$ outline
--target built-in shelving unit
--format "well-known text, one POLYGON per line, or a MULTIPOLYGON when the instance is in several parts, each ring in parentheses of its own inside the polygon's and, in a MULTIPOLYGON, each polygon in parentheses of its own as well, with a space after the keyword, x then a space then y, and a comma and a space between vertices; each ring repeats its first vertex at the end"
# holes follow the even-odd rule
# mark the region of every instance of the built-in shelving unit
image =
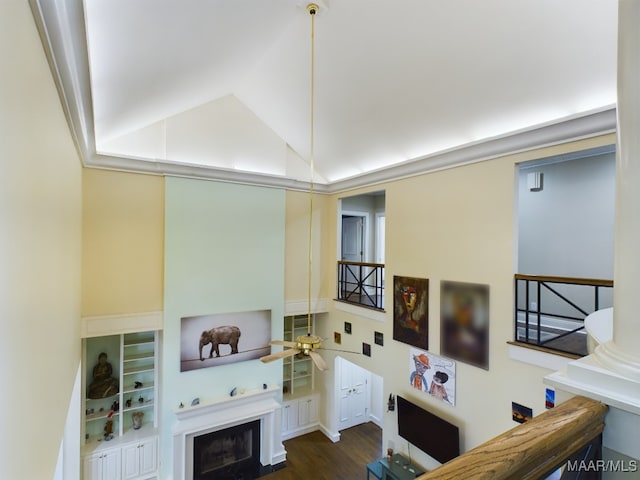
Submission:
POLYGON ((87 338, 83 340, 83 356, 84 360, 83 377, 83 412, 82 433, 84 440, 82 450, 84 480, 91 480, 107 478, 154 478, 157 472, 158 426, 157 390, 158 380, 158 331, 145 331, 87 338), (108 391, 101 398, 90 398, 90 387, 94 379, 94 368, 99 362, 99 357, 104 352, 112 370, 110 377, 114 379, 114 392, 108 391), (140 423, 134 425, 134 416, 139 417, 140 423), (112 435, 106 435, 109 430, 112 435))
MULTIPOLYGON (((314 388, 314 367, 311 358, 301 353, 292 357, 288 357, 283 360, 283 392, 286 398, 290 398, 308 394, 312 392, 314 388)), ((291 341, 295 341, 298 336, 306 335, 308 331, 306 315, 298 315, 294 316, 287 316, 284 320, 284 340, 291 341)), ((312 318, 312 329, 313 327, 313 316, 312 318)))

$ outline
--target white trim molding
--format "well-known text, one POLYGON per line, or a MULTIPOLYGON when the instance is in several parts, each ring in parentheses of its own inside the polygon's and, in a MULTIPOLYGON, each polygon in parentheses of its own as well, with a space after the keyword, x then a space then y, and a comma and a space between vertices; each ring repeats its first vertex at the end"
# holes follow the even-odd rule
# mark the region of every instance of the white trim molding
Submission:
POLYGON ((163 330, 163 311, 157 311, 155 312, 149 312, 121 314, 82 317, 81 322, 81 338, 85 338, 129 333, 142 331, 163 330))

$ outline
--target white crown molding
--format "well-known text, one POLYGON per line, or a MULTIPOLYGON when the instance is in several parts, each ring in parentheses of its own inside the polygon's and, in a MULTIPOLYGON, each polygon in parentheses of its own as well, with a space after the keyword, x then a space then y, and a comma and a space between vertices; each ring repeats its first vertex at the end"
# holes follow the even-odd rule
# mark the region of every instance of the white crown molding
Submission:
POLYGON ((616 131, 616 109, 614 105, 604 109, 573 116, 556 121, 465 145, 383 169, 347 179, 334 182, 329 185, 329 193, 335 193, 365 186, 372 185, 440 170, 480 162, 507 155, 612 133, 616 131))
POLYGON ((82 161, 86 164, 86 160, 95 154, 95 145, 92 100, 90 88, 90 82, 83 2, 79 0, 52 1, 48 0, 29 0, 30 5, 59 95, 72 137, 82 161))
MULTIPOLYGON (((72 135, 83 163, 87 167, 151 174, 187 177, 305 191, 309 190, 308 182, 283 177, 157 160, 108 156, 96 153, 83 4, 82 0, 29 0, 72 135)), ((580 114, 556 121, 440 152, 376 171, 326 184, 314 184, 314 190, 318 193, 336 193, 418 175, 444 169, 479 162, 506 155, 610 133, 616 131, 616 110, 614 105, 600 110, 580 114)))

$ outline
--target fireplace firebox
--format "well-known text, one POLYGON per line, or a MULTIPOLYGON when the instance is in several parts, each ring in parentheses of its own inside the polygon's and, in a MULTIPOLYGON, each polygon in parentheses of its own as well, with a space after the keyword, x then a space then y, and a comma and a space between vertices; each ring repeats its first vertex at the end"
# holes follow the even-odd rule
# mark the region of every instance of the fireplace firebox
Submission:
POLYGON ((258 420, 196 436, 193 440, 193 480, 250 480, 260 477, 260 425, 262 421, 258 420))

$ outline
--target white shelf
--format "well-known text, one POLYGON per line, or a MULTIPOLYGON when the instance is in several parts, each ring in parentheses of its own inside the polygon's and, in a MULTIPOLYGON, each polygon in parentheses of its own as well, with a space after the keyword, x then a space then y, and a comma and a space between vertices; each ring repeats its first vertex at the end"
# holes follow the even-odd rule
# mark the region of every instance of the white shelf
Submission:
POLYGON ((126 407, 122 409, 122 411, 123 415, 128 412, 134 412, 132 411, 142 410, 154 406, 154 402, 153 399, 149 399, 144 401, 143 403, 139 403, 137 399, 136 400, 132 400, 131 407, 126 407))
POLYGON ((154 365, 145 365, 143 366, 137 366, 126 369, 123 373, 123 375, 131 375, 139 373, 147 372, 151 372, 154 371, 154 365))
POLYGON ((146 435, 157 435, 158 415, 156 401, 158 397, 157 386, 157 373, 156 366, 158 361, 157 340, 157 331, 147 331, 88 338, 83 342, 83 357, 85 361, 83 373, 83 388, 87 391, 92 379, 94 364, 101 352, 106 352, 113 369, 112 377, 119 380, 119 393, 108 397, 97 399, 84 398, 82 407, 83 417, 82 439, 83 443, 83 455, 92 453, 96 450, 110 449, 127 441, 133 435, 129 432, 135 432, 136 438, 146 435), (114 411, 111 416, 113 423, 113 439, 108 441, 104 439, 104 427, 114 403, 117 403, 118 411, 114 411), (131 414, 137 411, 144 411, 143 428, 134 431, 131 414), (125 402, 131 399, 131 406, 127 408, 125 402), (135 389, 135 382, 140 382, 142 386, 135 389), (143 403, 138 402, 138 397, 143 397, 143 403), (87 414, 92 408, 94 413, 87 414))
POLYGON ((149 383, 144 383, 142 387, 135 388, 134 384, 132 384, 124 385, 123 392, 121 393, 126 394, 130 394, 132 393, 145 391, 156 388, 155 387, 155 383, 153 382, 147 382, 149 383))
MULTIPOLYGON (((96 412, 92 414, 85 415, 85 421, 90 422, 103 419, 103 420, 107 420, 110 410, 109 411, 97 412, 96 412)), ((114 412, 111 418, 114 419, 119 415, 119 412, 114 412)))
POLYGON ((123 362, 131 362, 136 361, 153 359, 154 357, 154 352, 149 352, 147 353, 142 353, 134 355, 128 355, 123 358, 123 362))

